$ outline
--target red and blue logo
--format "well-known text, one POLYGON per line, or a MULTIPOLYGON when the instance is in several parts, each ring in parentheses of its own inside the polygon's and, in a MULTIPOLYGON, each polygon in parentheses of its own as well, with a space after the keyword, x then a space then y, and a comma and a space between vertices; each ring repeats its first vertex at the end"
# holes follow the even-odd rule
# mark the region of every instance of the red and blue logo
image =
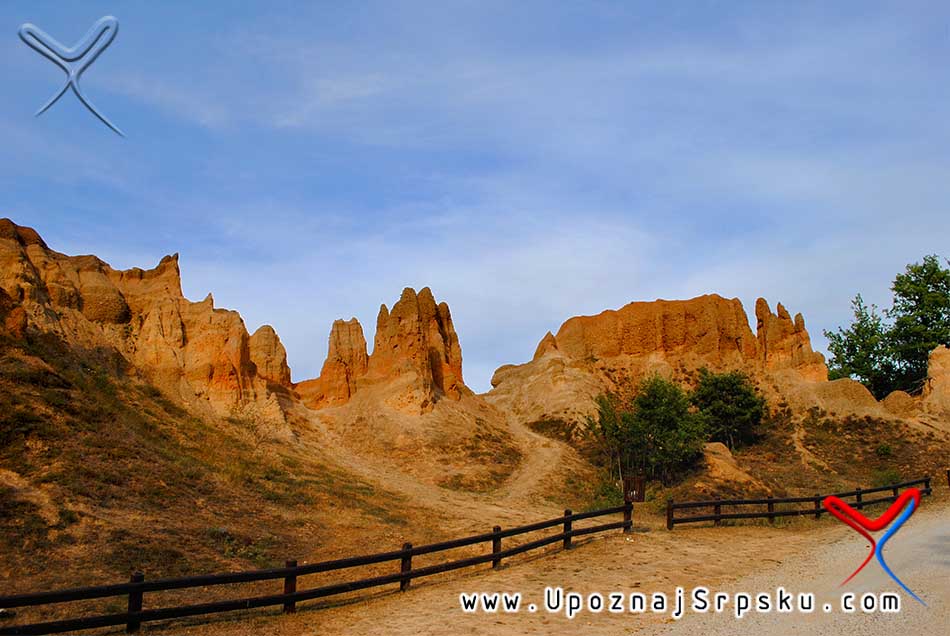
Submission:
POLYGON ((823 505, 826 510, 855 530, 870 542, 871 550, 859 567, 842 582, 842 586, 852 579, 875 557, 885 572, 908 594, 922 605, 927 605, 895 575, 884 559, 883 550, 887 543, 920 505, 921 494, 918 488, 907 488, 881 516, 873 520, 869 519, 838 497, 828 496, 823 501, 823 505), (888 526, 893 520, 894 522, 881 538, 878 544, 869 532, 881 530, 888 526))

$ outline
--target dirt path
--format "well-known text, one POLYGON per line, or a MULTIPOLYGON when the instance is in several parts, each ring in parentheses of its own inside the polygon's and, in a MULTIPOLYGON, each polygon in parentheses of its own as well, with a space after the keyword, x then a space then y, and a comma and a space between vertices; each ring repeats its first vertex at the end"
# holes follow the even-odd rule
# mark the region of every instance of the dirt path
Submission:
POLYGON ((558 470, 563 470, 566 464, 565 459, 568 455, 573 455, 574 451, 565 444, 551 439, 536 433, 512 418, 508 418, 508 425, 513 438, 517 440, 524 457, 519 467, 505 482, 492 499, 504 506, 525 505, 533 505, 541 498, 537 496, 545 481, 558 470))
POLYGON ((793 433, 792 438, 794 446, 801 458, 802 466, 806 467, 813 466, 817 466, 830 471, 832 470, 830 466, 810 451, 804 444, 805 429, 801 425, 797 425, 793 433))
POLYGON ((568 469, 576 458, 575 451, 563 443, 541 436, 519 423, 509 419, 508 427, 523 457, 518 467, 494 492, 483 494, 447 489, 423 481, 407 473, 395 464, 382 462, 378 457, 361 455, 337 433, 330 428, 321 426, 321 436, 311 443, 314 453, 319 453, 335 466, 366 481, 408 498, 405 504, 429 510, 440 517, 440 529, 448 535, 470 532, 474 526, 482 530, 487 520, 503 525, 519 525, 559 514, 559 510, 543 496, 544 485, 568 469))

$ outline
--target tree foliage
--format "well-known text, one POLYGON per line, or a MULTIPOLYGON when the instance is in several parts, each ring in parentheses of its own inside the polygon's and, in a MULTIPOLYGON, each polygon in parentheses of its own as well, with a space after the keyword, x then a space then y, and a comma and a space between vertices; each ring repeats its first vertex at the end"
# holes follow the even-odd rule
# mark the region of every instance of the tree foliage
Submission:
POLYGON ((875 396, 883 397, 895 388, 896 382, 893 361, 889 352, 887 329, 875 305, 868 307, 859 293, 852 301, 853 321, 847 329, 839 328, 837 332, 824 331, 828 341, 828 349, 832 356, 829 366, 829 375, 831 379, 849 377, 864 383, 875 396))
POLYGON ((756 390, 748 376, 738 371, 717 374, 701 368, 699 383, 690 395, 690 401, 705 419, 708 440, 721 442, 732 448, 754 442, 758 437, 760 425, 767 412, 766 401, 756 390))
POLYGON ((896 369, 895 379, 898 385, 914 391, 919 390, 926 376, 929 353, 937 346, 950 344, 950 269, 943 268, 936 255, 924 257, 923 263, 907 265, 905 273, 897 275, 893 283, 894 303, 887 316, 894 321, 887 336, 896 369))
POLYGON ((927 255, 922 262, 907 265, 905 272, 897 275, 892 283, 893 305, 880 316, 875 306, 867 307, 859 293, 852 302, 854 318, 848 329, 840 328, 835 332, 825 331, 831 355, 829 366, 831 378, 852 377, 864 383, 879 400, 895 389, 918 392, 926 378, 928 354, 937 346, 950 344, 950 269, 944 268, 936 255, 927 255))
POLYGON ((705 420, 702 415, 691 410, 688 395, 675 384, 657 376, 642 381, 633 399, 624 400, 614 395, 599 396, 598 401, 598 417, 588 419, 588 431, 603 455, 604 460, 617 469, 620 478, 628 474, 639 474, 667 481, 679 470, 690 465, 700 456, 706 436, 705 420))

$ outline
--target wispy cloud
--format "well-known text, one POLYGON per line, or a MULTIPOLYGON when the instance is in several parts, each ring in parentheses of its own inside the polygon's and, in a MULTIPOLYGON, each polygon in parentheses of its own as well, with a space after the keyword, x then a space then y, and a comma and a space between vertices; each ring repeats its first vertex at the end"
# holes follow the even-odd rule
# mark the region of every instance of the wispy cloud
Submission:
POLYGON ((125 71, 104 76, 95 83, 110 91, 148 105, 191 123, 210 128, 221 128, 245 117, 232 111, 232 107, 221 99, 221 92, 208 85, 200 88, 167 81, 164 78, 125 71))
POLYGON ((59 245, 97 253, 122 265, 148 265, 165 251, 181 251, 185 291, 195 299, 212 290, 219 305, 240 309, 251 328, 272 322, 286 343, 297 380, 319 372, 332 319, 356 315, 371 335, 379 302, 393 303, 402 287, 430 285, 453 309, 463 346, 468 382, 483 391, 495 366, 529 358, 539 337, 569 317, 638 300, 716 292, 741 298, 748 311, 759 294, 803 313, 814 337, 845 320, 853 293, 886 305, 890 278, 906 263, 946 249, 950 122, 945 115, 950 89, 945 79, 948 9, 927 3, 917 13, 881 5, 787 6, 698 4, 689 11, 650 5, 600 3, 582 8, 529 3, 378 6, 370 10, 324 6, 288 16, 278 10, 205 8, 204 19, 179 23, 174 46, 155 55, 153 41, 166 39, 172 13, 158 6, 129 8, 122 35, 88 80, 131 135, 125 146, 102 140, 93 122, 79 139, 67 125, 70 110, 50 114, 39 139, 16 119, 33 104, 20 96, 0 107, 0 134, 15 140, 0 157, 8 181, 0 203, 59 245), (69 209, 81 208, 82 225, 65 227, 69 209))

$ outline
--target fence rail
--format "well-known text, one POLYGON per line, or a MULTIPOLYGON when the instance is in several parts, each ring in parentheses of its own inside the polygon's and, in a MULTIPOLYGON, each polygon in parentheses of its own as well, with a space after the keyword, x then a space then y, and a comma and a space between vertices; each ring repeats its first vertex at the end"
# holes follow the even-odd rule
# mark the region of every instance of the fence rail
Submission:
POLYGON ((560 517, 507 529, 495 525, 491 532, 414 547, 408 542, 399 550, 302 565, 287 560, 285 567, 219 574, 147 580, 141 572, 135 572, 127 583, 75 588, 0 597, 0 609, 17 608, 102 598, 127 597, 127 612, 0 627, 0 635, 51 634, 122 625, 130 634, 139 630, 141 623, 263 607, 282 606, 285 613, 295 612, 296 603, 381 586, 398 584, 401 591, 407 590, 412 580, 458 569, 489 563, 498 569, 503 559, 559 542, 565 550, 571 547, 573 538, 618 529, 628 532, 632 529, 632 503, 628 502, 621 506, 576 514, 569 509, 560 517), (264 581, 282 580, 284 593, 189 605, 150 609, 143 609, 145 593, 264 581), (399 561, 398 572, 302 590, 297 589, 298 578, 307 575, 399 561), (483 543, 491 544, 491 551, 480 555, 413 568, 412 557, 442 552, 483 543), (562 532, 502 549, 502 539, 559 526, 562 532), (576 529, 573 522, 623 513, 623 520, 576 529))
MULTIPOLYGON (((770 497, 753 499, 719 499, 699 501, 675 502, 671 499, 667 499, 667 529, 672 530, 674 525, 712 521, 719 526, 723 520, 766 518, 773 524, 777 517, 796 516, 812 516, 816 519, 827 512, 822 505, 822 501, 829 496, 839 497, 857 509, 876 504, 893 502, 898 498, 900 489, 915 486, 923 486, 920 491, 924 495, 932 495, 931 477, 928 477, 886 486, 867 489, 859 488, 853 491, 801 497, 779 498, 770 497), (676 511, 698 508, 713 508, 712 514, 708 513, 682 517, 676 517, 676 511), (766 506, 765 510, 760 509, 746 512, 721 512, 724 506, 739 508, 746 506, 766 506), (777 510, 776 505, 805 504, 810 503, 812 507, 777 510), (889 496, 865 499, 869 495, 882 492, 891 492, 889 496)), ((950 486, 950 470, 947 470, 948 484, 950 486)))

